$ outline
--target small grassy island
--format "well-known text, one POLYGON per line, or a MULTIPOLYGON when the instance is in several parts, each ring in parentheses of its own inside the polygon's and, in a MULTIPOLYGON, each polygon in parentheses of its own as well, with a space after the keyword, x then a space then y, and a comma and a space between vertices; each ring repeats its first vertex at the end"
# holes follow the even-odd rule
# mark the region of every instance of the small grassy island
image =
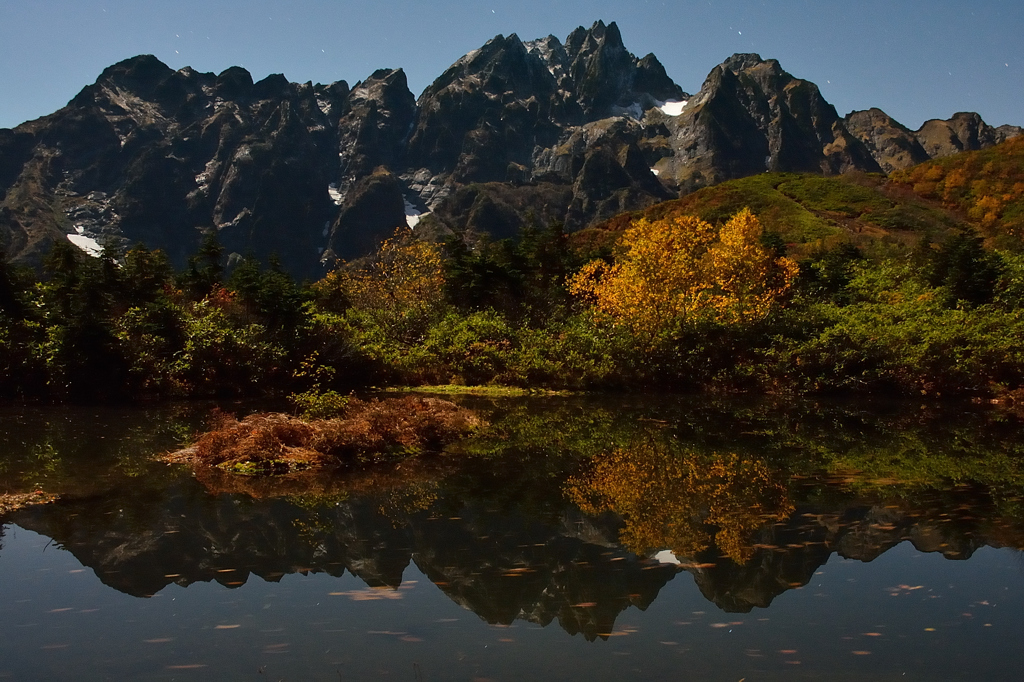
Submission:
POLYGON ((216 467, 229 472, 245 474, 278 474, 333 468, 345 465, 364 465, 438 451, 453 440, 473 432, 483 424, 474 413, 451 402, 435 398, 406 396, 398 398, 364 401, 352 398, 345 401, 340 413, 331 418, 305 418, 279 413, 262 413, 250 415, 241 420, 219 412, 212 429, 199 437, 194 445, 163 457, 164 461, 188 464, 194 468, 216 467))

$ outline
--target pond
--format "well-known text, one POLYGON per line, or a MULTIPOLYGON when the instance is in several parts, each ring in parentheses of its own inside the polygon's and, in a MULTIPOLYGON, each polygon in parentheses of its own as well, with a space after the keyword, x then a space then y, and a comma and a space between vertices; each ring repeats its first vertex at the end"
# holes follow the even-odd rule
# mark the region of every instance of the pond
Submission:
POLYGON ((0 408, 0 494, 43 490, 59 499, 0 516, 0 679, 353 680, 693 679, 698 680, 1020 680, 1024 624, 1024 430, 1015 418, 972 406, 696 399, 668 397, 464 399, 491 427, 442 454, 382 468, 268 478, 204 474, 154 461, 201 427, 211 405, 124 408, 0 408))

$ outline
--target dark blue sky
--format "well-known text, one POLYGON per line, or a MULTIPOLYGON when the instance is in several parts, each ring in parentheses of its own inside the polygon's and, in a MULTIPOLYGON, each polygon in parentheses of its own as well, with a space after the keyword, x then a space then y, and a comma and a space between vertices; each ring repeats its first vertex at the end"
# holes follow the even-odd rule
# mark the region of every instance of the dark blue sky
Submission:
POLYGON ((253 1, 75 0, 0 0, 0 127, 10 127, 60 108, 111 63, 142 53, 152 53, 172 67, 216 72, 241 64, 258 80, 270 73, 284 73, 289 80, 323 82, 345 79, 351 85, 380 67, 403 67, 417 95, 453 61, 497 34, 517 33, 524 41, 552 33, 562 39, 577 25, 590 26, 596 19, 618 22, 627 48, 639 56, 653 51, 684 90, 696 92, 710 69, 734 52, 753 52, 779 60, 789 73, 815 82, 841 115, 876 105, 913 129, 929 118, 946 118, 958 111, 978 111, 988 123, 1024 125, 1024 3, 1019 0, 958 1, 946 0, 764 0, 525 0, 498 2, 475 0, 334 0, 253 1))

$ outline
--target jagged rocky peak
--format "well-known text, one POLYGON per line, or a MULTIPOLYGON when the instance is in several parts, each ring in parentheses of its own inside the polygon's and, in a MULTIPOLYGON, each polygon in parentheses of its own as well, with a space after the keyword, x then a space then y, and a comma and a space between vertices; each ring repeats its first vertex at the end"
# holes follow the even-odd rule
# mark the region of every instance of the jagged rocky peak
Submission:
POLYGON ((633 109, 638 119, 636 108, 643 110, 668 100, 680 101, 689 97, 668 76, 660 62, 651 53, 641 61, 625 49, 619 29, 613 21, 607 26, 599 20, 588 31, 579 26, 566 40, 566 53, 571 62, 569 70, 575 95, 589 121, 633 109))
POLYGON ((477 87, 493 94, 511 93, 518 96, 538 95, 555 90, 554 78, 540 58, 529 50, 515 33, 506 37, 499 34, 481 47, 461 57, 425 90, 420 99, 421 103, 432 99, 445 90, 453 87, 458 88, 477 87))
POLYGON ((232 66, 221 72, 217 77, 215 88, 216 95, 225 99, 237 100, 251 96, 254 83, 250 72, 242 67, 232 66))
POLYGON ((912 166, 928 160, 929 156, 918 140, 914 133, 879 109, 873 108, 867 110, 850 112, 843 120, 848 131, 865 145, 881 168, 887 173, 912 166))
POLYGON ((878 166, 863 143, 848 134, 833 106, 826 101, 815 84, 792 76, 775 60, 765 60, 756 54, 736 54, 712 69, 699 92, 680 113, 664 122, 671 134, 671 154, 656 163, 660 179, 683 193, 729 179, 770 171, 790 171, 832 174, 851 170, 880 171, 878 166))
POLYGON ((131 91, 143 97, 151 93, 166 79, 176 72, 154 56, 146 54, 123 60, 103 70, 95 84, 100 85, 120 88, 131 91))
POLYGON ((407 78, 403 68, 395 69, 379 69, 375 71, 364 81, 359 82, 352 88, 349 106, 355 107, 362 103, 373 102, 377 108, 398 113, 415 111, 415 98, 408 87, 407 78))
POLYGON ((338 136, 339 168, 337 203, 341 203, 357 180, 370 174, 379 166, 398 168, 404 149, 404 143, 414 123, 417 109, 414 96, 408 87, 406 75, 402 69, 379 69, 365 80, 357 83, 344 101, 343 113, 337 123, 338 136))
POLYGON ((560 90, 568 92, 572 90, 572 84, 569 72, 571 64, 568 54, 559 39, 552 35, 546 37, 524 43, 529 52, 537 56, 545 65, 554 78, 560 90))
POLYGON ((778 61, 774 59, 764 60, 758 53, 735 53, 724 61, 720 66, 737 74, 744 71, 760 68, 774 75, 780 75, 785 73, 778 61))
MULTIPOLYGON (((508 37, 498 35, 480 48, 462 57, 423 92, 418 101, 418 114, 407 149, 408 176, 444 177, 442 183, 504 181, 513 167, 528 165, 535 145, 548 146, 556 142, 560 123, 575 116, 571 105, 560 96, 555 78, 538 55, 531 52, 515 34, 508 37)), ((421 189, 420 197, 428 203, 438 198, 436 194, 428 196, 421 189)))
POLYGON ((1020 134, 1020 129, 1013 126, 1006 126, 996 129, 984 122, 978 114, 973 112, 958 112, 947 120, 934 119, 925 122, 915 134, 917 139, 931 158, 940 158, 963 151, 969 151, 987 148, 1020 134))
POLYGON ((689 98, 689 94, 684 92, 668 75, 664 67, 653 53, 650 53, 637 62, 637 71, 634 89, 639 92, 648 93, 654 98, 663 102, 672 101, 683 101, 689 98))

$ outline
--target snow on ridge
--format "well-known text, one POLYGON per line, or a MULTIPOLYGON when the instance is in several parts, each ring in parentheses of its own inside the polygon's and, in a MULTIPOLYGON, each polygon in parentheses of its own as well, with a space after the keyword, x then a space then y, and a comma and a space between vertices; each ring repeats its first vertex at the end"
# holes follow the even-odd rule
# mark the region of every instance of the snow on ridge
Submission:
POLYGON ((667 115, 675 117, 681 115, 683 109, 689 101, 685 100, 683 101, 669 101, 661 103, 657 108, 667 115))

